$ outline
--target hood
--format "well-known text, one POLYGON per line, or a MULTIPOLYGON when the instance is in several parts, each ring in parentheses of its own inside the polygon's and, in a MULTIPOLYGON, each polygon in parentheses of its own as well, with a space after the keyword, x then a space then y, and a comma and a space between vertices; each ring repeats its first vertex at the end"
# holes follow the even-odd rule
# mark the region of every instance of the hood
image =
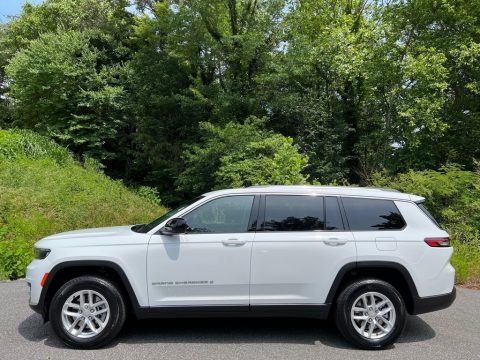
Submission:
POLYGON ((44 238, 44 240, 69 239, 85 238, 98 237, 108 237, 113 236, 117 237, 132 234, 131 227, 134 225, 130 225, 126 226, 122 226, 108 227, 85 229, 64 232, 56 234, 51 235, 44 238))

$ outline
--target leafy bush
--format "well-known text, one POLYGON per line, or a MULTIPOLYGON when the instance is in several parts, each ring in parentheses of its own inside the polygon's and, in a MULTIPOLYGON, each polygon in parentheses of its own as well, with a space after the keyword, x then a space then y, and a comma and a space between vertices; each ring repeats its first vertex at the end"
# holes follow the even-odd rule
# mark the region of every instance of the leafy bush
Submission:
POLYGON ((251 116, 242 124, 230 122, 224 128, 208 123, 201 123, 202 137, 202 144, 191 147, 184 153, 186 168, 180 176, 177 182, 179 189, 189 194, 198 194, 213 189, 266 184, 300 184, 306 182, 306 178, 302 175, 302 171, 308 163, 308 158, 300 154, 294 144, 292 139, 263 129, 263 120, 251 116))
POLYGON ((166 210, 157 203, 158 198, 150 191, 142 189, 137 193, 126 188, 122 182, 110 179, 94 167, 90 161, 85 161, 85 168, 75 162, 68 151, 43 137, 27 131, 8 131, 0 130, 0 278, 15 278, 24 276, 26 266, 32 258, 32 244, 46 235, 72 229, 107 226, 145 222, 162 214, 166 210))
POLYGON ((137 194, 141 197, 153 204, 160 204, 161 200, 158 193, 157 189, 151 187, 145 186, 140 186, 137 190, 137 194))
POLYGON ((115 41, 111 36, 96 30, 70 31, 56 33, 47 33, 30 42, 29 47, 16 53, 5 69, 11 81, 9 95, 15 99, 14 104, 13 119, 18 126, 34 129, 55 139, 64 145, 68 145, 76 154, 84 154, 102 160, 110 159, 115 155, 110 149, 117 141, 118 132, 124 124, 126 110, 125 106, 126 98, 124 87, 120 80, 125 70, 120 65, 112 64, 121 53, 115 41))
POLYGON ((480 286, 480 172, 466 171, 457 166, 448 166, 436 171, 431 170, 421 171, 412 171, 392 177, 376 174, 373 180, 375 186, 387 187, 426 197, 426 205, 440 224, 448 231, 453 242, 455 252, 452 261, 457 273, 457 282, 480 286))

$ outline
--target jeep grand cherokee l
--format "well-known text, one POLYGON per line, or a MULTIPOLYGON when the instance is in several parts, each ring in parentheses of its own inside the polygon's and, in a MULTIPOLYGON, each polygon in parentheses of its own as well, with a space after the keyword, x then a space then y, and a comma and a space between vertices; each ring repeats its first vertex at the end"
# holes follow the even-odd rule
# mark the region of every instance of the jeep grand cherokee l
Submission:
POLYGON ((27 281, 30 286, 30 306, 51 323, 57 335, 68 345, 79 348, 98 348, 110 342, 121 330, 128 311, 138 318, 237 316, 334 318, 340 332, 352 345, 367 349, 381 348, 393 343, 403 330, 407 314, 417 314, 447 308, 455 299, 454 270, 449 261, 452 255, 448 234, 440 228, 422 204, 425 198, 389 190, 362 188, 307 186, 266 186, 209 192, 164 215, 150 224, 70 231, 46 237, 35 244, 37 258, 28 266, 27 281))

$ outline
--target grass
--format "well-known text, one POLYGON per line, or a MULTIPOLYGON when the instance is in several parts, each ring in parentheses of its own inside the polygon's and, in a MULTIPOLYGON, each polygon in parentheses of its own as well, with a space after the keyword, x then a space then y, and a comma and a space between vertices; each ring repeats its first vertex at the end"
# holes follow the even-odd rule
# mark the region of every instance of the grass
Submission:
POLYGON ((469 243, 453 241, 454 253, 451 261, 456 271, 456 284, 467 287, 480 289, 480 246, 476 243, 469 243))
POLYGON ((81 164, 75 161, 70 153, 65 149, 43 137, 28 131, 10 131, 0 130, 0 279, 12 279, 24 276, 26 266, 32 259, 32 245, 41 238, 47 235, 72 229, 108 226, 146 222, 164 213, 166 209, 153 200, 141 195, 149 192, 144 190, 139 192, 127 188, 122 182, 113 180, 102 174, 91 160, 81 164))

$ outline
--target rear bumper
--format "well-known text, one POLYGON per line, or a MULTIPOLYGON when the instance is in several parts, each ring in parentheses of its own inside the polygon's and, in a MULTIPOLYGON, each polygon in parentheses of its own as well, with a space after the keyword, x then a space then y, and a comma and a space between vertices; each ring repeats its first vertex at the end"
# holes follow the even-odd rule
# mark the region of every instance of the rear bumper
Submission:
POLYGON ((456 297, 456 289, 454 286, 452 292, 445 294, 433 296, 423 297, 419 297, 413 300, 413 308, 411 314, 414 315, 426 313, 444 309, 449 307, 454 301, 456 297))

